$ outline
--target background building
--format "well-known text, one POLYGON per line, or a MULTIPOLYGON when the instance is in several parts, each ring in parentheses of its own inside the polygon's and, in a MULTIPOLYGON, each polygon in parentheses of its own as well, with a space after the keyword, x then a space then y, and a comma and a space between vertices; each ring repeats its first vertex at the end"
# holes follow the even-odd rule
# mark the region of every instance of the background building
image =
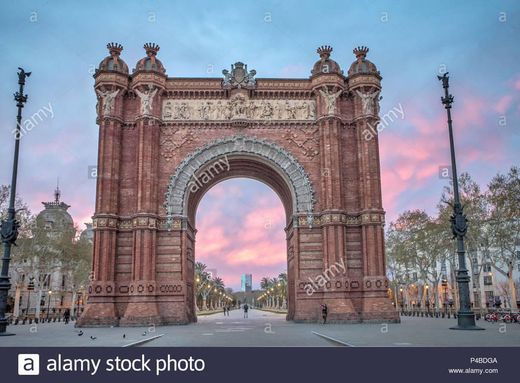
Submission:
POLYGON ((19 238, 13 254, 12 265, 10 269, 11 289, 9 293, 12 316, 16 318, 44 318, 62 314, 65 309, 70 309, 73 317, 81 312, 85 299, 91 255, 91 250, 93 233, 91 224, 86 224, 87 228, 76 238, 77 233, 72 217, 67 211, 70 206, 60 200, 61 193, 58 186, 54 193, 54 201, 48 202, 42 202, 44 208, 34 219, 30 227, 30 234, 26 237, 19 238))
POLYGON ((251 292, 252 290, 252 274, 243 274, 241 277, 241 291, 246 292, 251 292))

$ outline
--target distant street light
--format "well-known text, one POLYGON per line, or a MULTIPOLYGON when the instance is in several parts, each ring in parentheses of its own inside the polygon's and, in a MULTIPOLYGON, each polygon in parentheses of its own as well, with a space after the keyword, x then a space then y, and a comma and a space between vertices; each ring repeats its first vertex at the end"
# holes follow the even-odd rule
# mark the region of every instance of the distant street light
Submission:
POLYGON ((47 316, 48 321, 49 321, 50 307, 52 292, 52 290, 49 290, 48 293, 49 297, 48 299, 47 316))

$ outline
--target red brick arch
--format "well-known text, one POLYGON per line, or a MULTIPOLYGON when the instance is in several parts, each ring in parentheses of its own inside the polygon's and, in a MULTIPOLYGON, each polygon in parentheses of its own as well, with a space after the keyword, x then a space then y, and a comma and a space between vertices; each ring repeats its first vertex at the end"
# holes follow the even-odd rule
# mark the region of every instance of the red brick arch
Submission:
MULTIPOLYGON (((160 60, 148 67, 139 64, 131 76, 120 57, 118 67, 107 67, 104 60, 95 75, 95 86, 99 99, 98 109, 99 141, 94 241, 93 278, 86 310, 78 322, 78 326, 131 325, 188 323, 196 320, 194 306, 195 212, 204 193, 221 180, 234 177, 250 177, 266 183, 278 194, 285 208, 287 241, 289 320, 315 321, 320 319, 320 303, 328 304, 330 321, 398 321, 398 315, 388 299, 383 235, 384 211, 382 206, 379 158, 379 138, 376 131, 381 77, 373 64, 364 62, 368 48, 355 50, 357 58, 347 77, 330 57, 331 47, 322 47, 311 77, 306 79, 260 79, 242 63, 237 63, 220 78, 188 78, 168 77, 160 60), (188 188, 191 180, 224 156, 229 160, 229 170, 216 172, 199 188, 188 188)), ((111 49, 112 56, 122 52, 111 49)))

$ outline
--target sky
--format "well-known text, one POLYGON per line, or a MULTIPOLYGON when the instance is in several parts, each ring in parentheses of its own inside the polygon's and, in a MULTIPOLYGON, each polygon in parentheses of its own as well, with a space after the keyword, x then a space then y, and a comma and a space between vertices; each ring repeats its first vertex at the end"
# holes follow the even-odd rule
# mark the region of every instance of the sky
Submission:
MULTIPOLYGON (((444 109, 440 103, 442 88, 436 76, 449 70, 451 91, 455 98, 453 111, 458 170, 468 172, 484 187, 497 172, 505 172, 513 165, 519 165, 520 77, 520 3, 516 1, 442 1, 419 3, 415 1, 243 1, 239 2, 107 1, 76 2, 24 0, 0 4, 0 48, 3 52, 0 72, 0 184, 10 184, 16 108, 12 95, 17 89, 17 66, 33 72, 25 87, 30 99, 24 111, 25 118, 46 107, 50 112, 22 137, 18 192, 34 213, 42 209, 41 202, 51 200, 58 176, 63 200, 72 206, 69 210, 78 226, 91 220, 95 198, 95 179, 89 177, 89 167, 96 165, 98 132, 95 119, 94 69, 107 54, 106 43, 113 41, 124 45, 122 56, 131 69, 144 54, 143 42, 156 42, 162 47, 158 55, 171 77, 220 77, 221 70, 238 61, 243 61, 261 77, 308 77, 317 57, 315 49, 324 43, 334 47, 332 56, 346 71, 354 58, 351 50, 360 44, 370 47, 368 58, 375 63, 383 76, 381 113, 401 107, 405 116, 387 125, 380 135, 383 199, 389 223, 403 210, 421 208, 433 215, 442 190, 448 181, 439 176, 439 169, 449 164, 449 147, 444 109)), ((239 289, 241 273, 252 273, 255 288, 262 276, 275 276, 286 269, 283 207, 277 195, 262 183, 253 180, 235 179, 218 184, 205 195, 197 214, 197 259, 216 269, 228 286, 239 289)))

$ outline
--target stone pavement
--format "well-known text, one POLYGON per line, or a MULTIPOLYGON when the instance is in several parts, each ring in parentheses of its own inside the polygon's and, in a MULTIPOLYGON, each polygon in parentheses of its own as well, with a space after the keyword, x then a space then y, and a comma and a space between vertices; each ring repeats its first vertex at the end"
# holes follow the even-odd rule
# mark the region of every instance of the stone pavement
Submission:
POLYGON ((370 346, 396 347, 417 346, 520 346, 520 324, 487 323, 481 320, 477 322, 479 326, 486 328, 486 331, 455 331, 448 328, 456 323, 455 319, 403 317, 401 324, 303 324, 287 322, 284 314, 255 310, 250 310, 248 318, 243 318, 243 311, 233 310, 228 318, 221 313, 199 317, 197 323, 191 325, 132 328, 82 328, 83 336, 78 336, 80 329, 74 328, 73 324, 55 323, 9 326, 8 331, 17 334, 11 337, 0 337, 0 346, 33 346, 38 347, 55 346, 59 347, 76 346, 82 347, 97 346, 128 346, 135 342, 149 341, 141 346, 171 347, 182 346, 208 347, 215 346, 304 347, 331 347, 345 345, 356 347, 370 346), (330 341, 328 337, 340 342, 330 341))

